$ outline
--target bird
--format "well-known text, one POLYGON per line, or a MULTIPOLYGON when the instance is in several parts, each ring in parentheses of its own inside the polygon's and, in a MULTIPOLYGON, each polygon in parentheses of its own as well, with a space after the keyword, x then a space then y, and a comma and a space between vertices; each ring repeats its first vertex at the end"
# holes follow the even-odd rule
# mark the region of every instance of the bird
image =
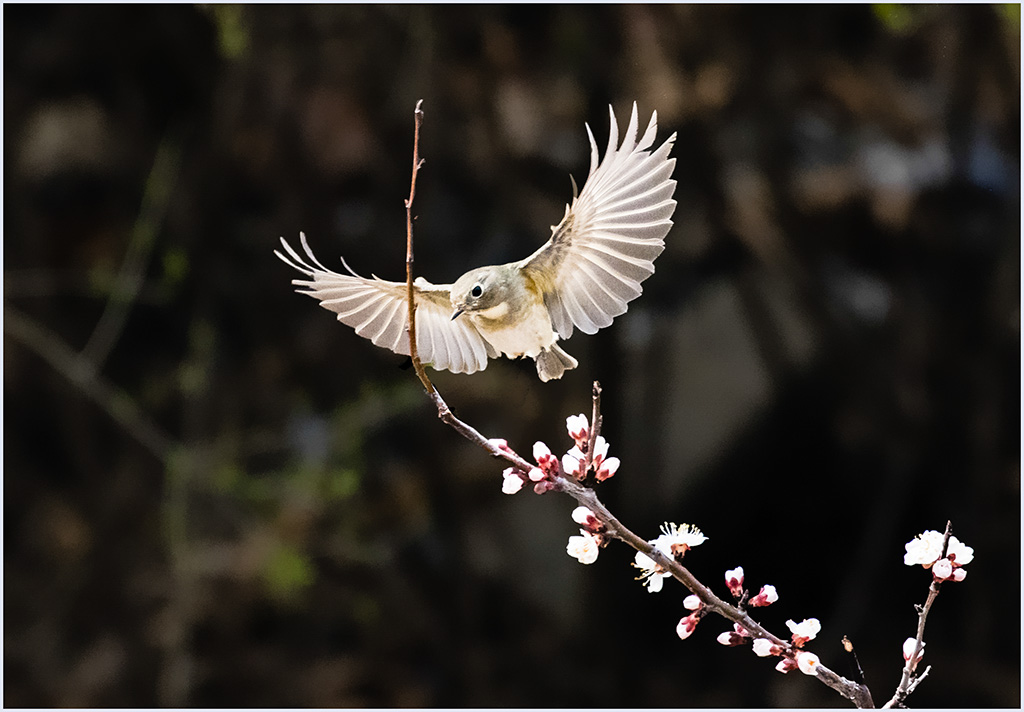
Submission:
MULTIPOLYGON (((657 131, 657 111, 653 112, 646 130, 639 138, 636 102, 621 143, 614 111, 610 105, 609 141, 602 161, 590 126, 585 124, 590 146, 590 170, 581 193, 571 175, 574 198, 545 244, 524 260, 469 270, 452 284, 433 284, 418 276, 414 283, 417 349, 421 362, 435 369, 468 375, 485 369, 490 358, 533 358, 541 382, 557 379, 579 364, 559 343, 570 338, 575 328, 590 335, 611 324, 642 291, 641 283, 655 272, 653 262, 664 250, 664 239, 672 226, 675 158, 669 157, 676 133, 652 150, 657 131)), ((332 271, 319 262, 300 231, 304 258, 282 237, 283 252, 274 249, 276 256, 306 277, 292 280, 298 293, 309 295, 372 344, 409 356, 407 283, 360 276, 341 258, 346 274, 332 271)))

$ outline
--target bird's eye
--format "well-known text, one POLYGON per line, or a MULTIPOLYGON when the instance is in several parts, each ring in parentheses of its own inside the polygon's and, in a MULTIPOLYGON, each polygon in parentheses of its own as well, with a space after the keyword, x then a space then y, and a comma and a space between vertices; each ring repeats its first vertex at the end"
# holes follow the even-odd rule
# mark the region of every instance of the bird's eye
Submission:
POLYGON ((472 287, 470 294, 473 298, 479 298, 482 294, 482 287, 478 284, 472 287))

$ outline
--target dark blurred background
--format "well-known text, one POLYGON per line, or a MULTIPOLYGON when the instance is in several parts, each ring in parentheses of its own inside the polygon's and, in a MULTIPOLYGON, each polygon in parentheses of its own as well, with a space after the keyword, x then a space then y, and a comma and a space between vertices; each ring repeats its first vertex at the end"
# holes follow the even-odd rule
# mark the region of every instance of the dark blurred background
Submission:
POLYGON ((50 6, 4 6, 4 703, 8 706, 524 706, 677 707, 848 706, 823 684, 714 641, 726 623, 710 617, 683 643, 674 633, 686 591, 671 582, 651 596, 633 579, 632 550, 613 544, 588 568, 565 556, 574 502, 563 495, 501 494, 501 465, 442 425, 403 358, 370 345, 289 285, 295 273, 272 256, 279 237, 305 232, 322 262, 402 280, 414 103, 423 98, 422 170, 416 204, 417 272, 441 283, 472 267, 525 257, 545 240, 590 164, 584 121, 604 148, 610 103, 622 122, 635 99, 643 121, 657 109, 660 139, 676 131, 676 221, 643 295, 609 329, 567 343, 581 368, 542 385, 531 362, 496 361, 473 377, 439 373, 434 381, 458 415, 527 455, 538 438, 564 453, 566 415, 589 411, 592 380, 604 384, 605 434, 624 465, 599 494, 627 526, 651 539, 665 520, 698 524, 710 540, 686 558, 692 572, 725 596, 724 570, 742 564, 751 589, 772 582, 782 599, 757 617, 779 634, 787 618, 819 617, 824 631, 810 647, 841 674, 855 674, 839 639, 852 639, 878 705, 893 694, 930 575, 902 565, 903 543, 952 519, 956 535, 977 551, 965 583, 945 585, 928 621, 926 662, 934 669, 909 702, 924 707, 1020 706, 1020 6, 50 6))

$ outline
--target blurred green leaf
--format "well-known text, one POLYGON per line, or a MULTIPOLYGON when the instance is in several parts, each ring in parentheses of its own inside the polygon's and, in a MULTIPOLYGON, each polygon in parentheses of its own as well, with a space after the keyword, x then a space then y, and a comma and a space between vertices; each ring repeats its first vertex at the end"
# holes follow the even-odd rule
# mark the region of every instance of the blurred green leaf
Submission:
POLYGON ((211 17, 217 29, 218 35, 218 47, 222 56, 228 59, 237 59, 243 56, 248 48, 249 40, 249 35, 244 18, 244 6, 235 4, 216 4, 214 5, 200 5, 201 9, 211 17))
POLYGON ((311 560, 303 552, 292 546, 281 543, 271 554, 267 560, 262 573, 264 582, 269 592, 274 599, 285 601, 292 600, 300 594, 315 581, 315 568, 311 560))
POLYGON ((898 34, 902 34, 909 30, 913 24, 914 16, 913 11, 907 5, 897 4, 879 3, 872 6, 874 14, 885 27, 891 32, 898 34))
POLYGON ((1020 27, 1020 21, 1021 5, 1018 3, 1000 4, 996 5, 996 9, 1000 16, 1015 30, 1019 31, 1020 27))
POLYGON ((187 274, 189 269, 189 264, 187 254, 181 248, 175 247, 168 250, 163 256, 163 279, 167 284, 172 286, 181 283, 187 274))
POLYGON ((342 500, 350 498, 358 492, 361 484, 361 480, 359 472, 353 469, 341 469, 329 473, 325 476, 324 489, 325 496, 330 500, 342 500))

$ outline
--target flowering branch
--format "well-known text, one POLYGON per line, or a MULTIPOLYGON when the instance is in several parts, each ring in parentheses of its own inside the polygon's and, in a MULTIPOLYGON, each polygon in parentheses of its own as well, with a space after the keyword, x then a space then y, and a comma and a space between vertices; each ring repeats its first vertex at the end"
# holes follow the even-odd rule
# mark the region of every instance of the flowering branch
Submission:
MULTIPOLYGON (((753 598, 744 588, 742 567, 726 573, 726 583, 737 604, 729 604, 696 578, 680 561, 688 550, 707 539, 694 525, 664 524, 661 537, 647 542, 622 524, 599 499, 593 488, 582 484, 592 474, 598 483, 614 475, 620 464, 618 458, 608 456, 608 443, 599 433, 603 419, 600 413, 601 386, 596 380, 593 385, 591 428, 583 414, 567 417, 567 431, 576 444, 559 460, 543 442, 535 443, 533 453, 535 465, 515 452, 504 439, 487 439, 477 430, 455 416, 428 378, 417 354, 414 317, 412 205, 417 174, 423 163, 418 154, 418 139, 423 113, 418 102, 416 108, 412 182, 407 202, 407 293, 409 316, 410 356, 416 372, 427 393, 438 409, 438 417, 472 443, 511 464, 503 473, 503 492, 513 495, 529 481, 538 495, 552 490, 570 495, 579 505, 572 517, 581 527, 579 536, 570 537, 567 552, 586 565, 595 562, 601 549, 615 538, 636 550, 635 566, 643 571, 640 577, 650 592, 659 591, 665 578, 673 577, 693 593, 683 603, 692 613, 681 620, 676 630, 681 639, 689 636, 702 618, 712 612, 732 621, 734 630, 720 635, 717 640, 724 645, 739 645, 751 641, 756 655, 781 657, 776 669, 786 673, 797 668, 833 689, 860 708, 874 708, 870 690, 863 684, 848 680, 820 663, 818 656, 801 648, 820 632, 820 623, 814 618, 800 622, 786 621, 791 633, 790 640, 778 637, 763 627, 748 614, 745 608, 766 606, 779 599, 774 587, 766 584, 753 598)), ((936 532, 926 532, 907 545, 906 563, 920 563, 932 568, 934 578, 927 602, 920 608, 918 635, 909 653, 904 645, 907 663, 897 694, 885 707, 899 706, 927 674, 927 670, 916 678, 912 676, 923 650, 924 621, 938 591, 937 582, 947 579, 962 580, 966 573, 959 567, 973 559, 973 550, 957 542, 948 525, 945 537, 941 542, 941 556, 930 556, 936 532)))
POLYGON ((894 695, 882 708, 905 707, 904 702, 929 673, 930 665, 919 675, 915 676, 915 671, 924 653, 924 632, 927 616, 939 593, 942 581, 962 581, 966 576, 966 571, 962 567, 973 559, 973 549, 964 545, 952 535, 952 523, 948 520, 944 533, 926 531, 907 544, 904 562, 908 565, 919 564, 932 571, 933 576, 925 603, 915 606, 918 613, 917 637, 907 639, 904 644, 904 654, 905 664, 900 682, 894 695))
MULTIPOLYGON (((569 419, 570 431, 578 445, 560 462, 542 442, 534 447, 539 466, 529 463, 500 439, 489 439, 454 415, 428 377, 420 360, 416 345, 416 306, 413 287, 413 200, 416 194, 416 179, 423 161, 419 156, 419 137, 423 116, 422 99, 416 103, 416 125, 413 143, 413 174, 406 206, 406 276, 409 307, 410 357, 417 375, 437 409, 438 418, 491 455, 502 458, 512 465, 505 471, 506 483, 513 483, 505 492, 515 492, 527 480, 534 481, 536 493, 555 491, 567 494, 588 510, 593 519, 590 528, 599 534, 584 537, 602 547, 612 538, 626 543, 651 562, 650 576, 671 576, 692 591, 705 611, 715 613, 729 620, 747 636, 767 640, 778 655, 794 661, 802 640, 795 631, 793 644, 771 633, 744 611, 719 598, 708 586, 702 584, 677 559, 689 547, 685 544, 674 544, 671 555, 633 533, 602 504, 594 490, 580 483, 592 471, 598 481, 611 476, 618 467, 618 458, 607 458, 607 444, 599 433, 602 420, 600 412, 601 385, 594 381, 592 428, 586 428, 586 416, 574 416, 569 419), (563 463, 572 467, 575 477, 567 476, 563 463)), ((821 665, 813 654, 803 654, 814 658, 808 672, 860 707, 870 706, 870 696, 865 686, 849 680, 821 665)), ((695 534, 703 541, 702 535, 694 528, 667 526, 665 537, 677 537, 695 534)), ((597 559, 594 547, 590 560, 597 559)))

